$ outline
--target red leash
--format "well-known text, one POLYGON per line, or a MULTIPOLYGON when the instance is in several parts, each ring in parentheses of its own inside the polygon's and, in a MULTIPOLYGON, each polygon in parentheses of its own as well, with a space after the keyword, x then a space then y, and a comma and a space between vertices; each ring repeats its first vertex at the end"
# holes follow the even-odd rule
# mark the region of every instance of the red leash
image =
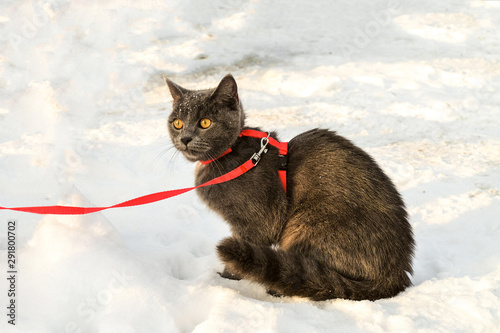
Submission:
POLYGON ((92 213, 112 208, 129 207, 147 204, 159 201, 179 195, 201 187, 218 184, 229 181, 238 177, 254 167, 255 165, 252 160, 248 160, 248 161, 228 173, 197 186, 193 187, 159 192, 143 196, 114 205, 105 207, 85 207, 63 206, 56 205, 54 206, 17 207, 12 208, 4 207, 0 207, 0 210, 9 210, 40 214, 71 215, 80 215, 92 213))
MULTIPOLYGON (((255 166, 259 161, 263 153, 265 153, 265 145, 259 152, 253 155, 251 159, 246 162, 235 169, 225 174, 200 185, 193 187, 159 192, 143 196, 110 206, 102 207, 86 207, 64 206, 55 205, 51 206, 17 207, 9 208, 0 206, 0 210, 8 210, 32 213, 37 214, 72 215, 82 215, 101 211, 112 208, 139 206, 167 199, 188 192, 197 188, 219 184, 232 180, 247 172, 255 166)), ((280 154, 284 151, 286 157, 286 152, 287 143, 281 143, 270 137, 266 133, 253 130, 243 130, 241 136, 248 136, 262 138, 268 138, 266 142, 274 146, 276 144, 281 145, 280 154)), ((286 177, 284 185, 286 191, 286 177)), ((283 180, 280 169, 280 178, 283 180)))

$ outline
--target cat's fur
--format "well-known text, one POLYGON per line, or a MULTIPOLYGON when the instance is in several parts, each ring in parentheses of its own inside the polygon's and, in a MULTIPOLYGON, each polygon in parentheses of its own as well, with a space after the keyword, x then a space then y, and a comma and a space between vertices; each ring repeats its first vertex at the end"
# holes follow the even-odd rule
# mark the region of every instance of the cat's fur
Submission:
MULTIPOLYGON (((278 176, 278 150, 271 146, 258 165, 240 177, 226 183, 197 189, 198 196, 231 226, 232 236, 221 241, 217 248, 219 256, 226 266, 222 276, 235 279, 244 278, 264 285, 270 292, 278 295, 307 297, 313 300, 340 298, 359 300, 372 300, 394 296, 410 285, 414 244, 412 231, 402 199, 391 181, 369 155, 349 141, 333 132, 321 129, 314 129, 296 136, 289 143, 286 194, 278 176)), ((169 118, 168 127, 173 144, 190 161, 204 161, 217 157, 231 147, 234 151, 206 165, 197 164, 196 172, 196 185, 201 184, 230 171, 242 164, 260 149, 260 139, 238 136, 244 125, 245 116, 238 96, 236 81, 228 74, 215 89, 193 91, 185 89, 167 79, 167 83, 173 98, 173 110, 169 118), (199 121, 203 118, 208 118, 213 122, 208 129, 200 128, 199 121), (172 123, 177 118, 185 123, 182 129, 175 129, 172 123)), ((272 138, 277 138, 276 133, 271 131, 272 138)))

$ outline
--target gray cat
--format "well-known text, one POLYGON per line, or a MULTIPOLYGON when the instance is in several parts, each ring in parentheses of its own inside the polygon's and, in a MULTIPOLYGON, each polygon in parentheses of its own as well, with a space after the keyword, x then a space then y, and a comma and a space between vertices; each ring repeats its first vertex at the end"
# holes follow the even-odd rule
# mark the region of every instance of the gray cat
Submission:
MULTIPOLYGON (((286 163, 276 147, 268 145, 259 162, 252 170, 229 182, 197 189, 198 194, 208 207, 219 214, 231 226, 232 236, 222 240, 217 247, 218 255, 226 266, 221 276, 233 279, 249 279, 266 287, 269 293, 275 295, 308 297, 313 300, 340 298, 356 300, 373 300, 394 296, 410 285, 414 244, 412 229, 401 197, 391 181, 368 154, 343 137, 325 129, 313 129, 290 139, 286 163), (279 168, 287 164, 286 191, 280 179, 279 168)), ((166 79, 173 101, 173 109, 168 121, 168 129, 173 144, 190 162, 207 161, 211 163, 198 163, 195 173, 197 186, 237 168, 262 148, 262 139, 238 135, 244 128, 245 118, 234 78, 227 74, 215 89, 199 90, 188 90, 166 79)), ((276 132, 271 132, 270 137, 277 140, 276 132)))

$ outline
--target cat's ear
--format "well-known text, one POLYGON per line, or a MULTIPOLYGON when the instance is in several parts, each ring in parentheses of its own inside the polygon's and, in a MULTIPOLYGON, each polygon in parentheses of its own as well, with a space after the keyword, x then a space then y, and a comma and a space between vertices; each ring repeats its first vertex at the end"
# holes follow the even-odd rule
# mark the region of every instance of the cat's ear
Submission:
POLYGON ((214 91, 211 96, 212 99, 217 99, 229 102, 234 102, 237 106, 239 103, 239 99, 237 86, 236 82, 234 78, 231 74, 227 74, 221 81, 218 86, 214 91))
POLYGON ((178 99, 187 92, 187 89, 184 88, 178 85, 170 80, 166 77, 164 77, 165 80, 167 84, 173 99, 174 103, 177 102, 178 99))

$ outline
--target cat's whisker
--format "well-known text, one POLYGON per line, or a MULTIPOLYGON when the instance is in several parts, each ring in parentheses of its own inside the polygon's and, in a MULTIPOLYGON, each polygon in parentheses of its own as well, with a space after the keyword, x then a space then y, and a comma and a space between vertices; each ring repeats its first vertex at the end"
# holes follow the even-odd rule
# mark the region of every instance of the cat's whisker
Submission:
POLYGON ((178 169, 177 167, 179 159, 178 157, 180 153, 178 150, 174 150, 174 151, 170 156, 168 166, 168 172, 170 175, 174 175, 175 171, 178 169))
POLYGON ((212 165, 218 169, 218 174, 222 174, 223 172, 223 168, 220 161, 214 156, 212 154, 208 154, 209 158, 209 160, 214 160, 211 163, 212 165))
POLYGON ((156 165, 164 156, 172 151, 172 149, 174 149, 173 152, 174 155, 179 151, 173 148, 176 148, 172 145, 164 149, 157 155, 153 161, 153 165, 156 165))

